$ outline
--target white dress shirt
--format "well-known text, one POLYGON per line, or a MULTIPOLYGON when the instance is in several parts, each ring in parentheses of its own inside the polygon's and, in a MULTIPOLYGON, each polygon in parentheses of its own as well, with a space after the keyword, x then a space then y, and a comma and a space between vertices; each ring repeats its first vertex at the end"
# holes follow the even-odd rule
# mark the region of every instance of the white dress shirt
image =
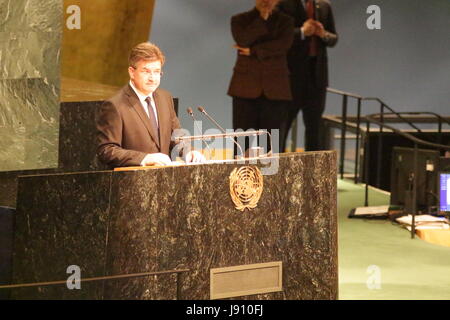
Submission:
POLYGON ((153 98, 153 94, 152 92, 149 96, 151 99, 151 104, 152 110, 149 110, 147 103, 145 100, 148 96, 144 95, 140 92, 136 88, 130 79, 130 85, 138 97, 140 102, 148 116, 149 116, 149 112, 153 112, 155 116, 158 127, 159 127, 159 124, 158 115, 155 103, 153 98))

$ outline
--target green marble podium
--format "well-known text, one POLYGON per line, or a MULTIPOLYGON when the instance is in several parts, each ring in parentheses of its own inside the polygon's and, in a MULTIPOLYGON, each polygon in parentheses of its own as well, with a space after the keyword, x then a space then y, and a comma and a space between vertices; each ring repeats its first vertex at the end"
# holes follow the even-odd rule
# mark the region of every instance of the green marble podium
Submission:
MULTIPOLYGON (((335 152, 318 152, 284 154, 279 157, 277 174, 264 176, 264 188, 257 207, 243 212, 236 210, 229 194, 229 176, 233 169, 244 165, 237 163, 195 165, 119 172, 103 171, 23 176, 19 180, 13 265, 13 283, 26 283, 64 280, 68 278, 67 267, 74 264, 80 267, 82 278, 179 269, 190 269, 183 277, 181 292, 184 299, 210 299, 210 269, 278 261, 282 262, 282 291, 235 298, 242 299, 338 299, 337 224, 336 208, 337 182, 335 152)), ((12 295, 14 299, 174 299, 176 290, 174 274, 154 277, 88 282, 82 282, 80 290, 70 290, 64 285, 14 289, 12 295)), ((264 169, 264 163, 252 164, 264 169)))

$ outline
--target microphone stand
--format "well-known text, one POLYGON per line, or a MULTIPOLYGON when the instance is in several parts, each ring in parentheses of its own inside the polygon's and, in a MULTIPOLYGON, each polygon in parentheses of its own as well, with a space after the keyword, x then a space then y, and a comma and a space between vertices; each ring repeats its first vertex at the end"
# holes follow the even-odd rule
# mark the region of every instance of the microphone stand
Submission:
MULTIPOLYGON (((187 108, 187 113, 192 117, 194 124, 195 128, 200 131, 199 132, 202 136, 202 132, 201 128, 199 128, 196 122, 197 122, 194 116, 194 114, 192 108, 188 107, 190 108, 187 108)), ((204 144, 208 150, 211 157, 212 151, 210 148, 208 143, 203 139, 201 139, 204 144)))
MULTIPOLYGON (((197 109, 207 117, 222 133, 226 134, 226 132, 224 128, 222 127, 210 116, 209 115, 203 107, 199 106, 197 109)), ((226 137, 230 138, 233 142, 238 148, 240 152, 242 158, 246 158, 245 157, 244 153, 241 147, 236 141, 234 138, 232 140, 230 137, 226 136, 226 137)))

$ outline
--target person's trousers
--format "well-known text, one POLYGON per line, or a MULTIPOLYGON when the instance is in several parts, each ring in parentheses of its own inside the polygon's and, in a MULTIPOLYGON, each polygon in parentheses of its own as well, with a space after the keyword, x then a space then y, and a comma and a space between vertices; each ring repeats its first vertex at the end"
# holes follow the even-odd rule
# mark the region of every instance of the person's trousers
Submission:
MULTIPOLYGON (((318 86, 315 72, 316 68, 316 58, 310 57, 303 74, 291 74, 291 91, 292 89, 293 100, 289 108, 287 124, 286 125, 288 131, 296 118, 300 110, 302 110, 303 121, 305 128, 304 143, 305 151, 313 151, 322 150, 323 146, 321 145, 322 137, 321 138, 322 116, 325 108, 326 94, 326 86, 318 86)), ((287 131, 284 139, 287 140, 287 136, 288 132, 287 131)))
MULTIPOLYGON (((283 137, 286 135, 285 131, 287 130, 286 126, 288 117, 289 101, 279 100, 270 100, 263 96, 255 99, 250 99, 233 97, 233 127, 235 131, 241 129, 245 131, 253 129, 254 130, 261 130, 266 129, 272 134, 273 146, 267 141, 259 141, 259 146, 267 146, 266 152, 271 149, 273 153, 284 152, 285 146, 283 137)), ((248 149, 251 146, 255 146, 257 140, 245 139, 245 145, 244 150, 248 149)))

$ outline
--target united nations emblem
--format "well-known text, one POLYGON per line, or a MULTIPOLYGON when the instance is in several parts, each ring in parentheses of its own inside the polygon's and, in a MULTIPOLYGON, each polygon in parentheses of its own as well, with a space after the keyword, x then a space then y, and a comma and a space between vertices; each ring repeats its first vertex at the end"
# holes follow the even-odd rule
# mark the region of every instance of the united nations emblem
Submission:
POLYGON ((233 201, 237 209, 243 211, 247 208, 249 210, 256 207, 259 200, 261 196, 263 189, 263 177, 260 171, 257 167, 244 166, 240 168, 236 168, 231 172, 230 177, 230 194, 233 201))

